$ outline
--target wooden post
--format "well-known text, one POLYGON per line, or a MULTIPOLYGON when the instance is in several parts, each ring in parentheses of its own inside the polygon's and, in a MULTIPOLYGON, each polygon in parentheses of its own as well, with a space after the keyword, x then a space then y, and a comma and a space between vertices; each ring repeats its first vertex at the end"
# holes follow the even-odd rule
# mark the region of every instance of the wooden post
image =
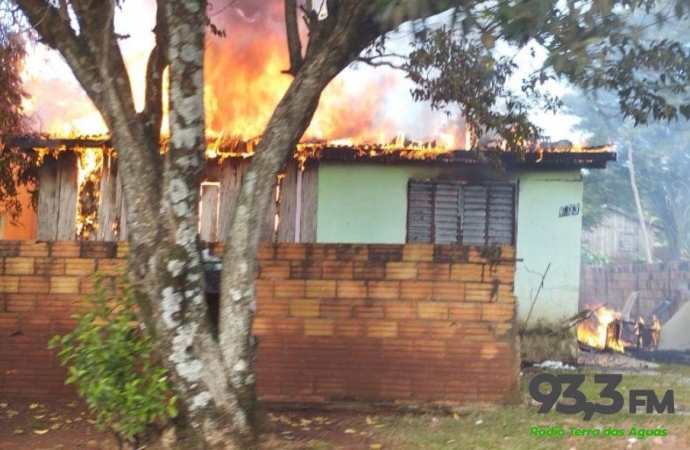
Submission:
POLYGON ((225 241, 228 233, 230 222, 240 190, 245 171, 247 167, 247 160, 232 158, 228 158, 222 162, 219 175, 220 185, 219 229, 218 236, 219 241, 225 241))
POLYGON ((59 155, 57 159, 49 155, 45 156, 39 169, 39 186, 37 240, 75 240, 76 235, 78 155, 72 151, 65 151, 59 155))
POLYGON ((295 242, 296 224, 296 218, 295 214, 297 197, 297 173, 299 169, 296 162, 292 161, 286 164, 285 175, 281 182, 280 196, 278 209, 279 217, 278 235, 277 238, 278 242, 295 242))
POLYGON ((310 243, 316 242, 317 234, 318 187, 318 166, 314 165, 308 165, 302 173, 302 193, 300 235, 299 242, 310 243))
POLYGON ((200 239, 205 242, 216 242, 218 239, 219 207, 220 187, 220 183, 216 182, 204 182, 201 186, 201 190, 199 210, 200 218, 199 229, 200 239))
POLYGON ((103 160, 103 165, 100 182, 100 187, 99 206, 97 220, 96 241, 116 241, 117 218, 118 214, 117 203, 117 174, 113 154, 109 151, 104 151, 103 160))

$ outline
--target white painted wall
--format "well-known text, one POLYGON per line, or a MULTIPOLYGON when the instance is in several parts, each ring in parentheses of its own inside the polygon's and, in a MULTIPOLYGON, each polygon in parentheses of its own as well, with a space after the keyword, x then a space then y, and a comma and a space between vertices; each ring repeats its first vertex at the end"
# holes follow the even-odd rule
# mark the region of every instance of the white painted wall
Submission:
POLYGON ((524 173, 520 176, 518 205, 517 258, 515 284, 515 293, 518 299, 518 317, 523 320, 527 318, 531 306, 534 301, 534 307, 528 323, 533 323, 536 319, 561 320, 576 314, 578 310, 581 247, 583 182, 580 170, 559 172, 532 172, 524 173), (559 217, 560 208, 570 204, 580 204, 580 213, 573 216, 559 217), (539 292, 543 276, 544 284, 539 292))

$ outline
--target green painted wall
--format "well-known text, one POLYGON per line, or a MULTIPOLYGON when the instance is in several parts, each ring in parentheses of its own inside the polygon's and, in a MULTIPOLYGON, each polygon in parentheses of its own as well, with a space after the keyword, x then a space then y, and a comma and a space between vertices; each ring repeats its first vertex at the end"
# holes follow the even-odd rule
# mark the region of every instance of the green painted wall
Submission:
POLYGON ((431 167, 399 166, 320 164, 319 172, 317 230, 317 242, 330 243, 404 243, 406 238, 407 185, 409 178, 434 177, 437 172, 431 167))
POLYGON ((522 319, 526 317, 547 266, 551 264, 542 289, 537 298, 530 322, 537 318, 560 319, 577 313, 579 289, 581 216, 559 217, 559 211, 562 206, 582 203, 582 180, 579 170, 544 172, 526 172, 519 174, 499 174, 490 170, 473 168, 465 169, 413 165, 349 164, 321 163, 319 170, 317 243, 404 243, 406 238, 407 184, 410 178, 471 179, 519 179, 517 258, 522 259, 516 266, 515 290, 519 306, 519 315, 522 319))

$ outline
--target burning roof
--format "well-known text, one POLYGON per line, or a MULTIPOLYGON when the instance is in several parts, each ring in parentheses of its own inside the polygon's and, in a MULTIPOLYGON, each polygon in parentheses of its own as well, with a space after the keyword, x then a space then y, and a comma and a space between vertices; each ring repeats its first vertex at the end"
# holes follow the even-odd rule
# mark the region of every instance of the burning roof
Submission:
MULTIPOLYGON (((305 134, 306 141, 298 146, 295 156, 301 163, 317 160, 351 162, 407 163, 411 161, 429 163, 536 165, 540 167, 596 168, 616 158, 614 153, 607 147, 584 148, 560 143, 532 145, 521 155, 503 152, 499 145, 484 147, 482 152, 467 151, 469 130, 458 107, 448 111, 432 109, 428 103, 414 101, 412 95, 405 95, 414 85, 402 72, 391 68, 362 66, 345 70, 330 83, 321 96, 319 107, 305 134), (436 141, 425 143, 409 142, 402 134, 387 142, 398 130, 403 130, 419 139, 436 141)), ((221 39, 209 34, 206 47, 204 103, 209 144, 207 154, 209 158, 250 157, 269 118, 288 87, 291 79, 283 73, 290 61, 285 40, 284 5, 279 1, 237 0, 230 7, 212 11, 213 23, 221 29, 233 30, 233 39, 221 39)), ((33 128, 50 134, 28 136, 14 141, 18 147, 56 153, 62 150, 86 148, 112 148, 107 135, 93 135, 107 130, 100 116, 58 57, 44 49, 29 56, 25 73, 26 85, 31 97, 25 106, 27 114, 38 119, 33 128), (57 104, 53 94, 57 91, 64 93, 57 104)), ((142 109, 146 66, 149 53, 155 42, 150 26, 141 26, 139 20, 155 22, 155 2, 149 1, 126 3, 118 13, 120 34, 131 37, 120 42, 132 84, 133 96, 138 109, 142 109)), ((408 37, 402 31, 399 44, 404 54, 408 37)), ((161 134, 169 134, 165 116, 161 134)))
MULTIPOLYGON (((450 148, 445 143, 414 143, 400 136, 387 143, 357 144, 349 140, 329 141, 309 141, 298 144, 294 156, 302 164, 312 161, 325 161, 359 163, 391 163, 462 164, 466 165, 485 164, 501 164, 507 168, 517 167, 566 168, 605 168, 607 162, 616 160, 616 154, 611 146, 597 146, 587 147, 575 146, 566 141, 554 143, 539 143, 527 145, 524 152, 518 153, 503 150, 497 146, 486 146, 476 151, 450 148)), ((108 136, 90 136, 67 138, 58 138, 42 135, 14 137, 7 144, 27 151, 32 150, 42 153, 57 153, 67 150, 77 150, 85 148, 100 148, 112 150, 112 145, 108 136)), ((220 139, 209 140, 207 155, 208 159, 247 158, 252 156, 260 139, 220 139)))

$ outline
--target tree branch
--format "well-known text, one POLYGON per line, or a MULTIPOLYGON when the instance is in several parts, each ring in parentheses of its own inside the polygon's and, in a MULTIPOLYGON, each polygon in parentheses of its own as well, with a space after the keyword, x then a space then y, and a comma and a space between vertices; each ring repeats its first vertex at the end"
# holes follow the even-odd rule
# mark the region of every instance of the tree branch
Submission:
POLYGON ((309 6, 309 2, 306 6, 300 5, 299 8, 304 14, 303 19, 307 28, 311 34, 312 29, 318 22, 318 13, 309 6))
POLYGON ((156 37, 156 45, 152 50, 148 61, 145 86, 146 90, 145 95, 145 105, 143 110, 140 114, 145 124, 156 137, 157 142, 160 138, 160 133, 163 115, 162 100, 163 86, 162 88, 163 77, 163 73, 169 62, 167 57, 169 42, 168 26, 163 11, 162 1, 158 0, 156 25, 153 31, 156 37))
POLYGON ((324 19, 319 19, 319 12, 313 9, 309 9, 310 2, 307 3, 308 8, 300 7, 305 14, 304 19, 309 31, 309 38, 304 58, 308 58, 312 55, 317 52, 320 47, 328 40, 336 25, 337 12, 339 8, 337 4, 339 0, 327 0, 327 17, 324 19))
POLYGON ((378 56, 367 57, 361 56, 356 59, 356 61, 365 63, 373 67, 388 67, 399 70, 405 70, 405 67, 401 65, 397 65, 390 61, 384 60, 376 61, 376 59, 381 58, 389 56, 400 56, 398 55, 376 55, 378 56))
POLYGON ((290 68, 283 72, 295 76, 303 64, 302 49, 297 19, 297 11, 296 0, 285 0, 285 12, 287 39, 290 62, 290 68))
POLYGON ((52 48, 57 48, 57 41, 68 40, 72 41, 72 45, 78 45, 77 38, 73 30, 69 26, 69 22, 61 19, 59 10, 47 3, 41 0, 13 0, 24 13, 32 27, 39 33, 45 43, 52 48))

